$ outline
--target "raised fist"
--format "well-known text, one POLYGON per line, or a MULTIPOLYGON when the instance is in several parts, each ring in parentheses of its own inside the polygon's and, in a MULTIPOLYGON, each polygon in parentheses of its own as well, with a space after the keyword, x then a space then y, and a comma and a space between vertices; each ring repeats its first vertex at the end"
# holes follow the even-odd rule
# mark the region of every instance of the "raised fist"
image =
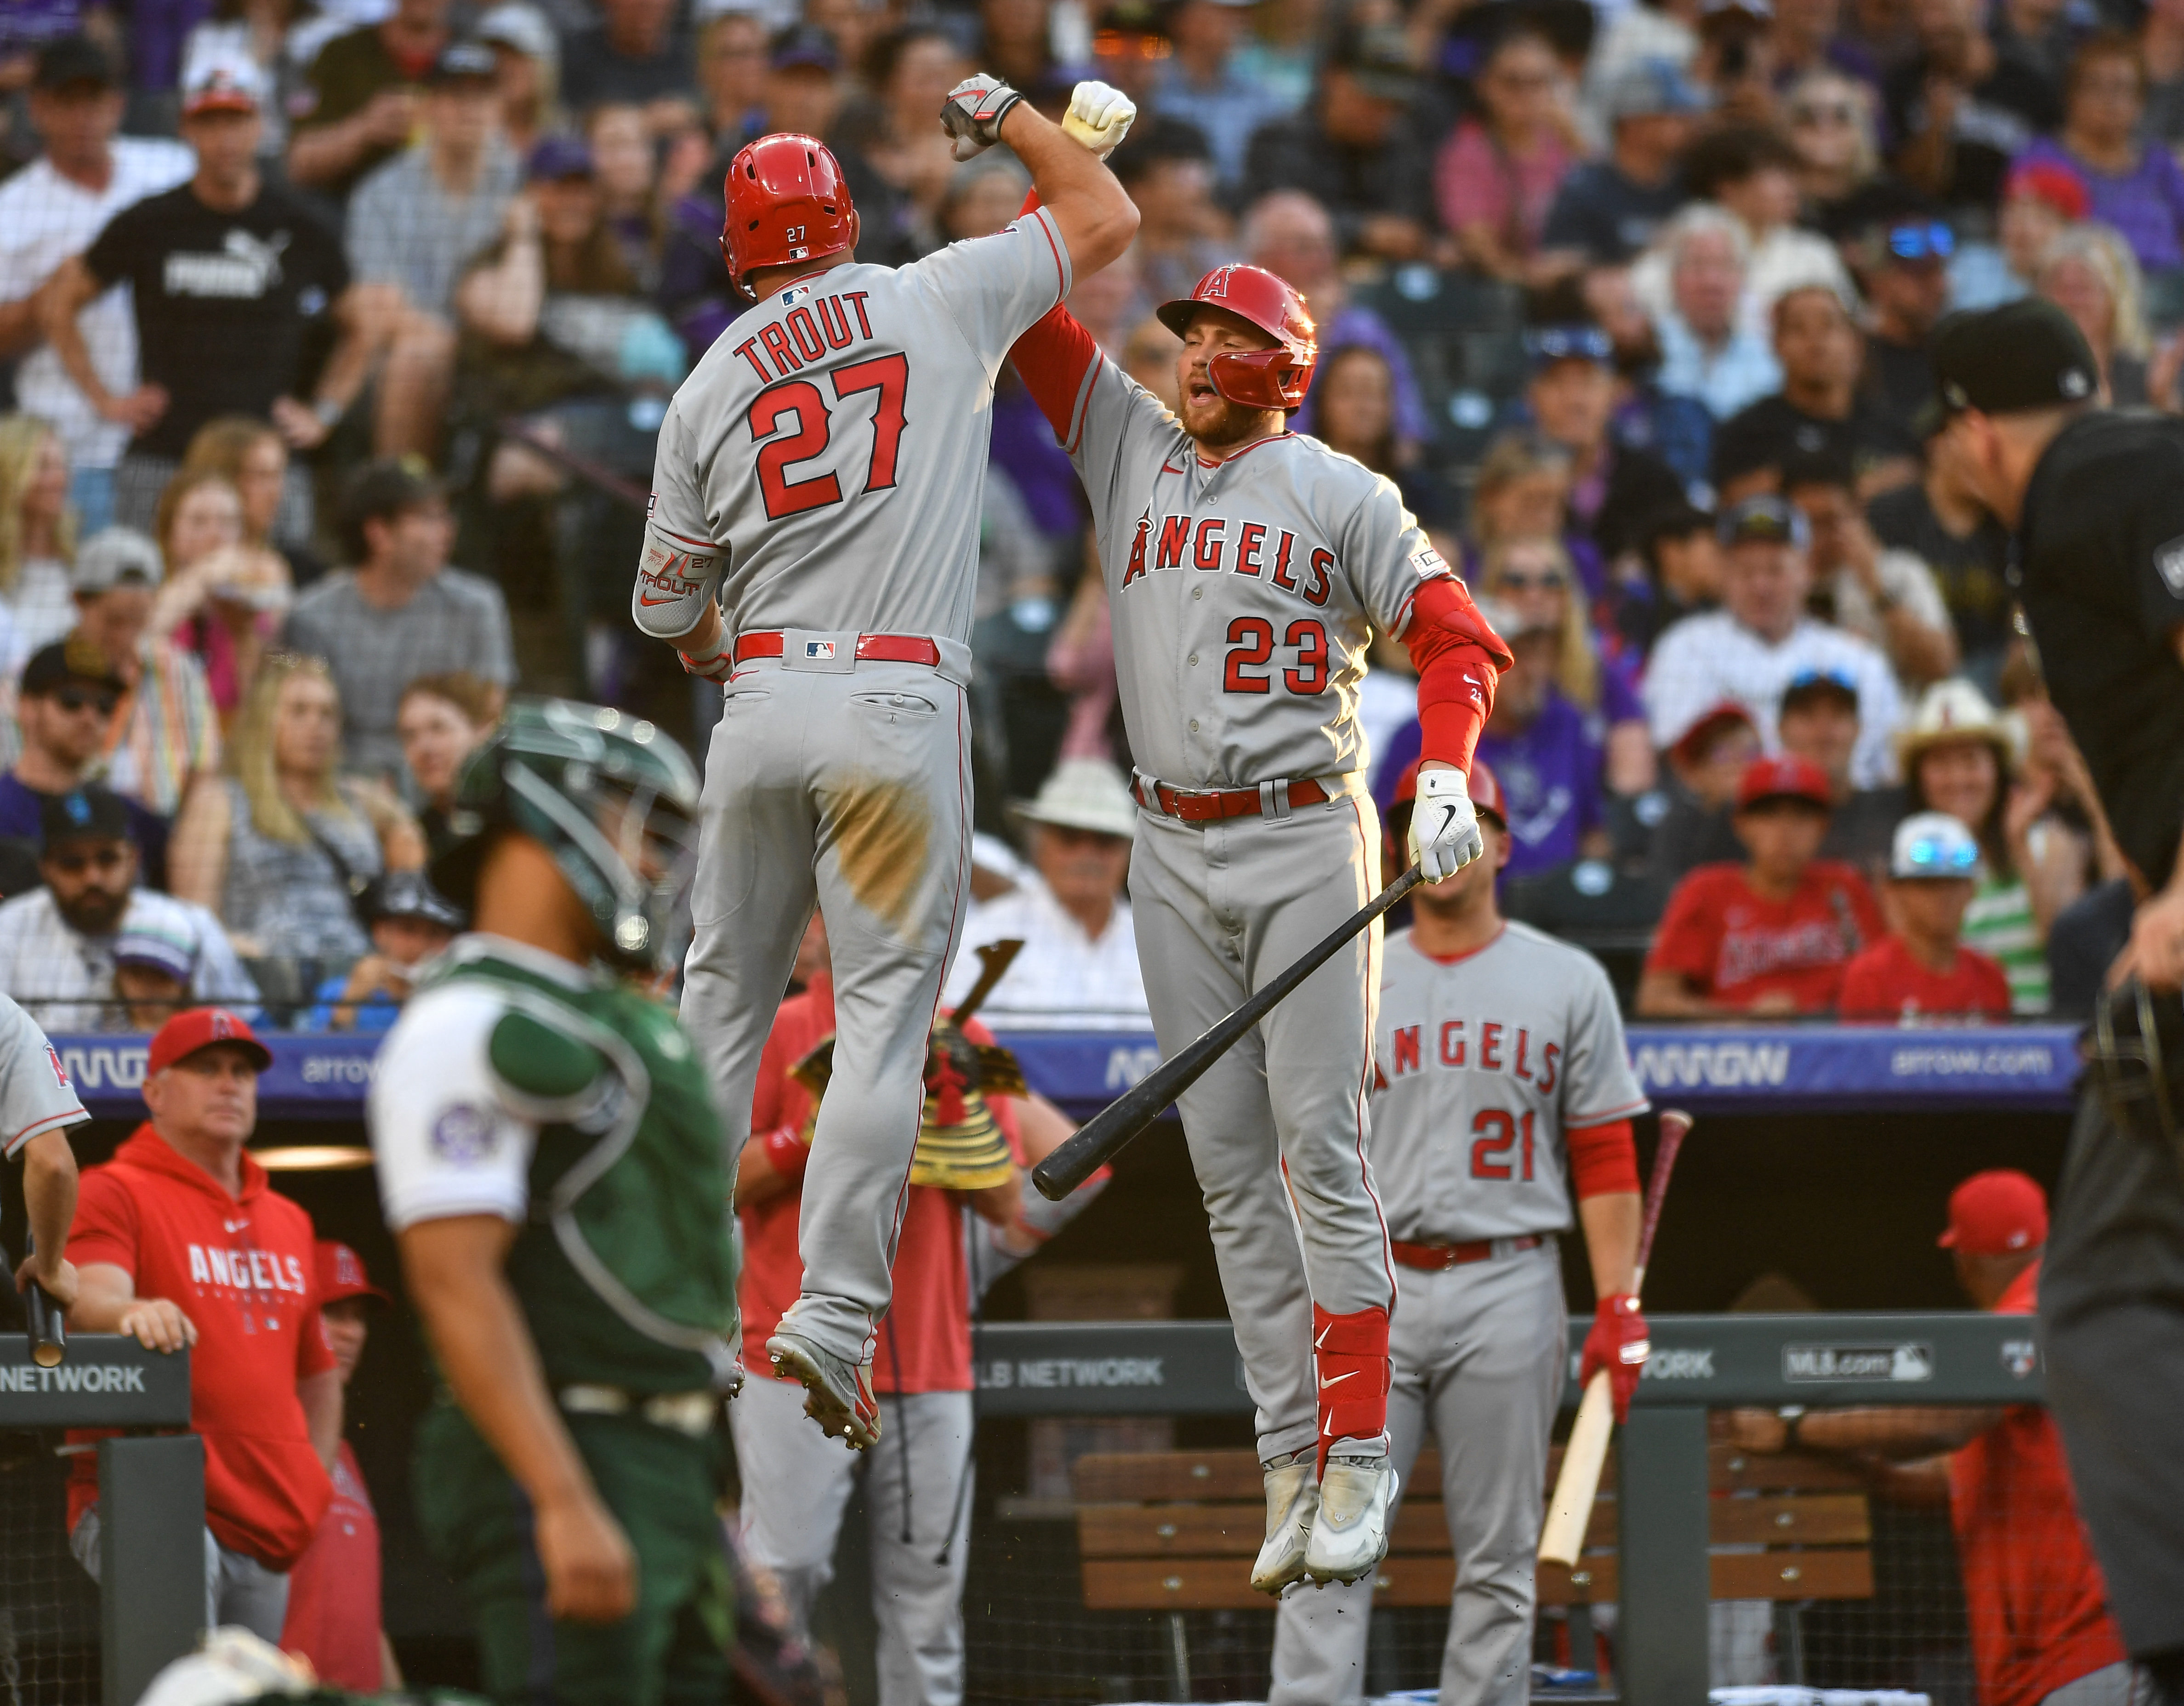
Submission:
POLYGON ((1138 112, 1134 103, 1124 92, 1104 82, 1089 81, 1077 83, 1061 125, 1065 132, 1104 160, 1126 137, 1138 112))
POLYGON ((965 80, 950 91, 941 109, 940 119, 944 129, 954 139, 953 157, 960 163, 970 159, 1000 141, 1000 125, 1004 116, 1022 97, 1006 82, 980 73, 965 80))

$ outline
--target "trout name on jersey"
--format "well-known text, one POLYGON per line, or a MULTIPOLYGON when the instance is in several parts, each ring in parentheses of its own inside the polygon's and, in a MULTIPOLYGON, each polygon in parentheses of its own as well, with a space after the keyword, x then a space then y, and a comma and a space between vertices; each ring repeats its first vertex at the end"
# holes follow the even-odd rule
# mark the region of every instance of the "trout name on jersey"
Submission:
POLYGON ((865 304, 871 293, 860 290, 813 297, 808 302, 797 300, 801 293, 793 290, 778 293, 794 304, 779 320, 761 325, 755 335, 733 347, 733 353, 745 360, 763 384, 789 377, 809 363, 819 361, 828 354, 872 338, 873 335, 865 304))

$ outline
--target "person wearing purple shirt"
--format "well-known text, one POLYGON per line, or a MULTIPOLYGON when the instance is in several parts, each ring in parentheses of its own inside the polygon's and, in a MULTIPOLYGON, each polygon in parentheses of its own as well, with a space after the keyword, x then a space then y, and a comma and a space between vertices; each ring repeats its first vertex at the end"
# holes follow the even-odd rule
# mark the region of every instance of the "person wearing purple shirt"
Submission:
POLYGON ((2184 266, 2184 171, 2165 146, 2144 143, 2138 135, 2146 98, 2146 72, 2128 38, 2103 35, 2086 42, 2073 62, 2066 89, 2064 124, 2054 137, 2037 137, 2016 156, 2016 164, 2047 162, 2062 164, 2083 181, 2089 193, 2091 218, 2115 228, 2150 275, 2184 266))

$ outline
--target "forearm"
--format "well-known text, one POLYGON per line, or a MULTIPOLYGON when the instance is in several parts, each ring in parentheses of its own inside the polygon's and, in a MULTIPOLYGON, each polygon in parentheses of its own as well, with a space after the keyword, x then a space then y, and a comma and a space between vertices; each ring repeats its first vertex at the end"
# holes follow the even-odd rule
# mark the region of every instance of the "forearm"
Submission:
POLYGON ((339 1372, 330 1369, 304 1378, 298 1382, 298 1396, 304 1413, 308 1433, 314 1450, 331 1474, 334 1467, 341 1441, 343 1423, 343 1399, 339 1372))
POLYGON ((1020 1217, 1023 1187, 1023 1174, 1020 1168, 1012 1170, 1005 1184, 967 1192, 972 1211, 990 1224, 1005 1228, 1013 1225, 1020 1217))
POLYGON ((1000 137, 1030 173, 1041 201, 1050 212, 1070 254, 1072 273, 1079 278, 1098 272, 1125 252, 1139 222, 1137 209, 1106 164, 1023 99, 1011 108, 1000 125, 1000 137))
POLYGON ((363 388, 373 350, 370 340, 353 323, 343 326, 337 342, 321 371, 310 403, 314 408, 325 404, 326 410, 345 412, 363 388))
POLYGON ((1584 1234, 1596 1297, 1624 1295, 1631 1292, 1642 1208, 1639 1193, 1617 1191, 1581 1198, 1577 1204, 1578 1217, 1584 1234))
POLYGON ((1953 634, 1945 628, 1934 627, 1900 604, 1885 612, 1884 627, 1887 650, 1900 675, 1916 683, 1940 680, 1954 672, 1958 661, 1958 648, 1953 634))
POLYGON ((1709 1017, 1729 1011, 1726 1007, 1692 991, 1678 972, 1647 972, 1642 975, 1635 1003, 1637 1012, 1648 1017, 1709 1017))
POLYGON ((140 1301, 134 1293, 132 1276, 125 1270, 108 1263, 84 1263, 80 1268, 80 1283, 77 1300, 69 1313, 69 1324, 74 1330, 84 1333, 114 1333, 120 1330, 123 1316, 140 1301))
POLYGON ((1897 1460, 1925 1458, 1958 1449, 2002 1419, 2000 1409, 1925 1408, 1807 1411, 1795 1425, 1796 1447, 1837 1454, 1869 1454, 1897 1460))
POLYGON ((96 410, 114 400, 94 367, 76 317, 96 289, 80 260, 71 260, 42 288, 36 298, 38 318, 47 341, 50 343, 69 377, 96 410))
POLYGON ((29 352, 44 336, 35 293, 0 305, 0 359, 14 359, 29 352))
POLYGON ((308 187, 322 187, 348 174, 360 162, 370 145, 364 115, 360 113, 353 118, 295 132, 290 144, 287 169, 292 180, 308 187))
POLYGON ((78 1194, 78 1169, 66 1131, 50 1131, 32 1138, 25 1146, 23 1184, 30 1229, 42 1267, 50 1268, 64 1258, 78 1194))
POLYGON ((511 241, 501 261, 473 273, 460 289, 458 304, 464 318, 483 336, 499 343, 518 345, 528 343, 536 332, 544 298, 544 267, 542 244, 535 237, 511 241))

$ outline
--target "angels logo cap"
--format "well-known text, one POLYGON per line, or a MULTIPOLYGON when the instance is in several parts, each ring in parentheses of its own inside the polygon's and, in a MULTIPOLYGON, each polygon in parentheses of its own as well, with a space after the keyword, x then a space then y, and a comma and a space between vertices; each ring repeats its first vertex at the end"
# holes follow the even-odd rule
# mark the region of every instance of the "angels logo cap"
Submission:
POLYGON ((321 1306, 358 1297, 369 1297, 382 1304, 393 1302, 387 1293, 372 1283, 362 1258, 351 1246, 336 1240, 319 1240, 315 1246, 315 1261, 321 1306))
POLYGON ((228 1009, 208 1006, 187 1010, 169 1019, 153 1037, 148 1054, 147 1072, 153 1074, 207 1047, 225 1044, 237 1046, 251 1057, 257 1070, 263 1073, 273 1064, 273 1056, 244 1019, 228 1009))
POLYGON ((2061 309, 2040 298, 2025 298, 1991 309, 1952 315, 1936 327, 1932 347, 1937 403, 1946 415, 1975 409, 1988 415, 2022 412, 2091 402, 2098 389, 2098 369, 2083 334, 2061 309))
POLYGON ((2025 1251, 2044 1243, 2049 1229, 2046 1194, 2034 1179, 2019 1170, 2002 1168, 1981 1171, 1963 1180, 1950 1196, 1948 1225, 1937 1240, 1938 1246, 1974 1255, 2003 1255, 2025 1251))

